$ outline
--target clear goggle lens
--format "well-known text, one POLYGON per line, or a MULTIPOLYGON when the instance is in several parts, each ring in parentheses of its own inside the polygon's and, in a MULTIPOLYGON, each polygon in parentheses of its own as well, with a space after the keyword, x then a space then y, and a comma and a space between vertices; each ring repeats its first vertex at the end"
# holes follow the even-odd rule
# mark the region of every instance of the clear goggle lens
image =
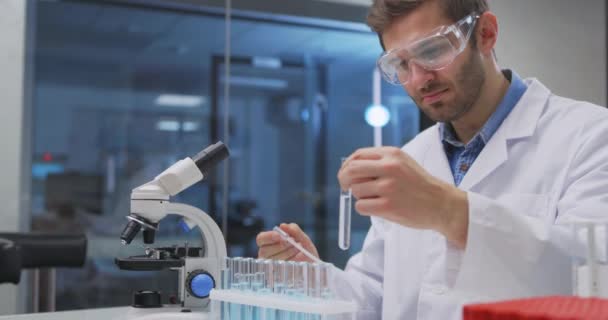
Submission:
POLYGON ((396 84, 405 84, 409 79, 411 64, 412 62, 427 70, 439 70, 451 64, 456 57, 463 51, 472 33, 475 22, 478 17, 476 14, 472 14, 452 25, 441 27, 434 31, 431 35, 419 40, 404 47, 392 50, 382 55, 379 59, 377 64, 383 76, 389 83, 396 84))

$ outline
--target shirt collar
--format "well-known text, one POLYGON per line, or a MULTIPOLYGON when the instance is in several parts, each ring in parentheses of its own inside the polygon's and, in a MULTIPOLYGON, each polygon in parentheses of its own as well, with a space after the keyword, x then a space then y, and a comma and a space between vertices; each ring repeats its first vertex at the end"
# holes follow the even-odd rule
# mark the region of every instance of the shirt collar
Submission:
MULTIPOLYGON (((481 129, 471 140, 472 141, 476 140, 479 135, 485 145, 488 142, 507 116, 508 116, 527 89, 527 85, 523 81, 518 74, 511 70, 503 70, 503 73, 508 80, 510 80, 510 84, 506 93, 494 112, 481 129)), ((457 138, 453 128, 450 123, 439 123, 439 130, 443 143, 448 143, 456 147, 461 147, 465 145, 457 138)))

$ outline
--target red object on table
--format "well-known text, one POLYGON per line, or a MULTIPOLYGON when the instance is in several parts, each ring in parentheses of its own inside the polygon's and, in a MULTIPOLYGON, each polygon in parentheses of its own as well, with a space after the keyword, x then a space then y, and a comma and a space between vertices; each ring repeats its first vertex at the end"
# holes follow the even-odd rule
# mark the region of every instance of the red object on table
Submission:
POLYGON ((545 297, 522 299, 490 303, 467 305, 463 307, 463 320, 554 320, 608 320, 608 300, 596 298, 583 298, 572 296, 552 296, 545 297))

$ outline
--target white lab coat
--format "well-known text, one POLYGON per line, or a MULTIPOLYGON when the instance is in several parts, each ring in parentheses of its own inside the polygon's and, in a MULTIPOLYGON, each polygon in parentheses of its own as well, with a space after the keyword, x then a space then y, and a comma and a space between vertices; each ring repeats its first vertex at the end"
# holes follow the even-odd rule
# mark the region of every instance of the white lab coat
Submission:
MULTIPOLYGON (((335 273, 334 282, 338 295, 356 301, 360 309, 357 319, 407 319, 432 320, 461 319, 463 303, 558 294, 571 294, 571 254, 576 247, 570 228, 560 224, 574 217, 597 219, 608 216, 608 109, 554 95, 536 79, 525 79, 528 89, 482 151, 458 187, 468 192, 469 210, 468 242, 465 251, 457 250, 440 234, 432 231, 411 229, 374 217, 361 252, 352 257, 346 268, 335 273)), ((421 133, 402 148, 431 174, 453 184, 453 177, 440 138, 437 125, 421 133)))

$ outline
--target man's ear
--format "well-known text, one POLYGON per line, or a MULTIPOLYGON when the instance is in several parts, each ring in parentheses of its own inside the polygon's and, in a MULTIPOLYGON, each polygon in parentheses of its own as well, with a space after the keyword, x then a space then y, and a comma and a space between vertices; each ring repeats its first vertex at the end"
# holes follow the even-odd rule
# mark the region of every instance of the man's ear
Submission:
POLYGON ((498 35, 498 26, 497 17, 493 13, 489 12, 484 12, 478 20, 476 31, 477 49, 484 54, 491 54, 496 44, 498 35))

